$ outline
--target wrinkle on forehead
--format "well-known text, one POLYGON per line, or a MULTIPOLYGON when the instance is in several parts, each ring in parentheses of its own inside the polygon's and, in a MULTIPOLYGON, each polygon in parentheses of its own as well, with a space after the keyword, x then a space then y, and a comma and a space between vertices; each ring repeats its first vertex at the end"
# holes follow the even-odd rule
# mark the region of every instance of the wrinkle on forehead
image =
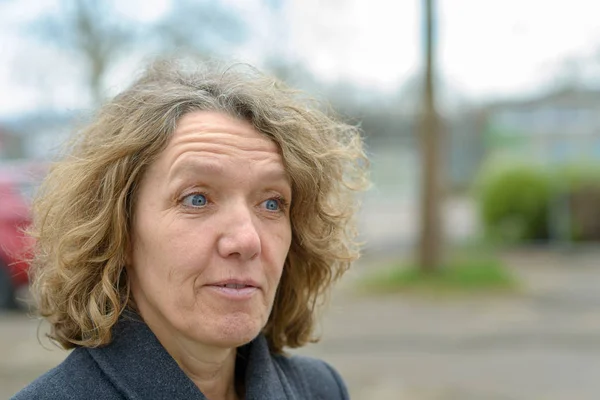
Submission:
POLYGON ((256 130, 249 122, 216 112, 203 111, 186 114, 180 120, 171 140, 170 147, 177 147, 181 144, 195 143, 202 144, 210 149, 212 144, 215 149, 219 149, 225 150, 229 147, 236 151, 259 151, 280 153, 278 145, 273 141, 256 130))
POLYGON ((279 149, 277 145, 267 138, 250 138, 227 132, 203 132, 196 130, 186 135, 184 134, 174 137, 168 148, 168 152, 175 157, 179 156, 182 152, 189 151, 241 156, 260 159, 260 158, 271 157, 281 158, 279 149))
POLYGON ((273 141, 259 132, 248 122, 219 113, 203 111, 187 114, 181 119, 162 157, 164 163, 168 164, 169 175, 173 175, 179 169, 189 164, 195 164, 194 159, 201 157, 207 161, 211 160, 216 161, 220 159, 224 161, 241 160, 247 161, 248 167, 266 167, 273 171, 281 170, 281 175, 286 175, 281 152, 278 145, 273 141))

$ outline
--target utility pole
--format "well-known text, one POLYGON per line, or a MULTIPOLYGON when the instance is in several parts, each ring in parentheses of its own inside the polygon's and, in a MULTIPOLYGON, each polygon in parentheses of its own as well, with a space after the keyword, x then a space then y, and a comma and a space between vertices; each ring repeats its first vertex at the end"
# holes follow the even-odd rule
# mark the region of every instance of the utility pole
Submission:
POLYGON ((423 0, 425 25, 423 42, 425 67, 423 101, 420 124, 421 159, 422 163, 421 172, 421 228, 418 253, 418 265, 423 273, 434 273, 440 267, 442 240, 440 213, 441 200, 440 181, 440 134, 439 130, 440 124, 439 117, 436 111, 434 83, 435 61, 435 51, 436 41, 434 37, 435 33, 435 0, 423 0))

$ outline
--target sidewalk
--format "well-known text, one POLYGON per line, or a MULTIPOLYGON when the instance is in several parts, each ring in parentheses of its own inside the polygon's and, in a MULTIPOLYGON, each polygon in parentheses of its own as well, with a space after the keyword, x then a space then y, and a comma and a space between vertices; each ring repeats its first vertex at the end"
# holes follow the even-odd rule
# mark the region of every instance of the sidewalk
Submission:
POLYGON ((381 298, 360 298, 343 289, 333 300, 323 328, 324 340, 299 352, 323 358, 335 366, 346 379, 354 399, 392 400, 549 399, 600 399, 600 292, 596 287, 600 279, 600 268, 594 268, 590 260, 570 261, 568 265, 555 256, 520 255, 511 259, 519 268, 514 271, 522 278, 526 290, 525 294, 508 298, 453 299, 444 301, 426 300, 403 296, 389 296, 381 298))

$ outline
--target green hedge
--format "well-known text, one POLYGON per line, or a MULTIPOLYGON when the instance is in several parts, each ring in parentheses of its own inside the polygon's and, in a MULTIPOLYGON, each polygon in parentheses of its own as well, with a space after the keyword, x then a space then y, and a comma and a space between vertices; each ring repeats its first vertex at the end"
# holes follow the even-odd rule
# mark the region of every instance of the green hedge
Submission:
POLYGON ((475 187, 480 216, 487 238, 497 242, 508 243, 541 242, 548 240, 551 233, 552 213, 557 214, 553 207, 557 200, 562 201, 568 211, 569 235, 571 239, 585 241, 600 239, 600 164, 583 164, 564 166, 550 171, 541 167, 525 163, 512 162, 502 164, 494 163, 485 167, 478 178, 475 187))

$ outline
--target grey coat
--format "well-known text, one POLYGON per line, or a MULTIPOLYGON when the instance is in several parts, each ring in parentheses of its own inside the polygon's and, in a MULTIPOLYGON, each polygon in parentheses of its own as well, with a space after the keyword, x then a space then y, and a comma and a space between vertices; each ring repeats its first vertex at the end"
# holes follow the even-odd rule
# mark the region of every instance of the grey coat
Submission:
MULTIPOLYGON (((184 373, 145 324, 128 318, 121 320, 115 328, 112 342, 107 346, 99 348, 77 348, 59 365, 37 379, 14 396, 13 400, 37 399, 41 400, 94 399, 118 400, 127 399, 144 400, 153 399, 176 400, 206 400, 205 396, 184 373)), ((286 357, 270 353, 264 336, 260 335, 253 342, 237 350, 245 362, 246 400, 312 399, 332 400, 349 398, 346 387, 337 372, 323 361, 301 356, 286 357)))

